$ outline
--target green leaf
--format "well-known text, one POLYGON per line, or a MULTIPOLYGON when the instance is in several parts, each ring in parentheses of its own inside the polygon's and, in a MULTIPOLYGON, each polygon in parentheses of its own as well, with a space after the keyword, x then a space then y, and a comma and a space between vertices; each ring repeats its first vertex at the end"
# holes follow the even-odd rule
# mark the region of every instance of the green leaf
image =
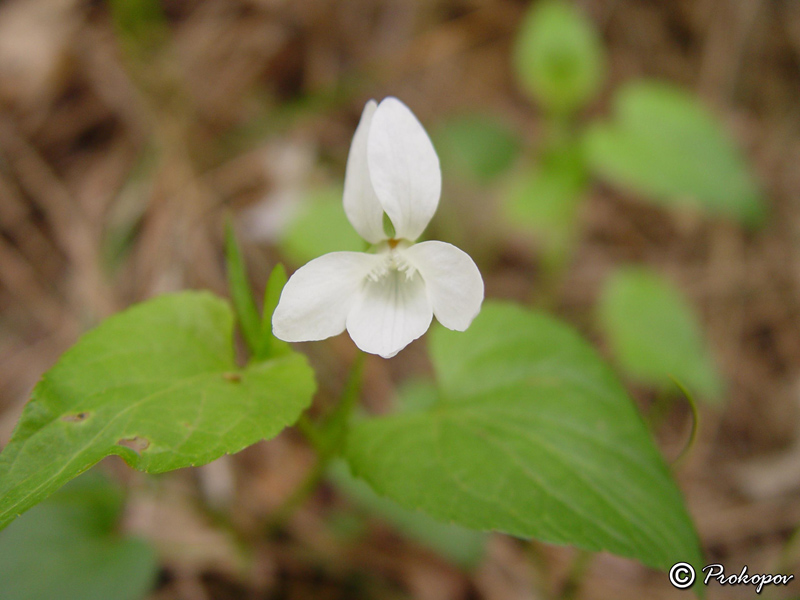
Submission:
POLYGON ((487 536, 483 533, 451 524, 438 521, 421 512, 408 511, 391 500, 377 495, 366 483, 353 477, 344 461, 336 461, 328 471, 331 479, 340 490, 358 504, 396 527, 410 538, 424 545, 463 567, 472 568, 479 564, 484 555, 487 536))
POLYGON ((436 132, 434 139, 444 169, 448 169, 461 176, 470 178, 481 184, 488 184, 506 171, 520 154, 522 143, 519 135, 502 122, 490 115, 472 114, 453 118, 446 121, 436 132))
POLYGON ((724 388, 707 348, 701 328, 691 306, 676 288, 653 272, 644 268, 629 267, 618 270, 606 282, 599 305, 599 319, 614 355, 621 368, 634 380, 663 389, 673 388, 672 377, 697 395, 708 400, 719 400, 724 388))
POLYGON ((158 566, 153 549, 145 541, 121 536, 115 532, 121 513, 122 499, 121 491, 101 476, 91 473, 74 481, 0 533, 0 596, 5 600, 96 600, 142 600, 155 584, 158 566))
POLYGON ((699 543, 679 492, 632 402, 611 371, 578 335, 550 317, 508 304, 489 302, 464 334, 437 327, 431 337, 431 351, 440 389, 440 401, 429 410, 404 413, 363 421, 353 428, 345 453, 355 476, 363 478, 378 492, 413 510, 422 510, 439 520, 481 530, 496 530, 522 537, 534 537, 550 543, 571 544, 593 551, 607 550, 664 570, 679 560, 700 563, 699 543))
POLYGON ((411 412, 429 409, 438 402, 438 391, 434 382, 427 379, 421 379, 413 378, 403 382, 399 388, 397 405, 394 409, 394 412, 411 412))
POLYGON ((563 254, 571 247, 576 235, 578 211, 586 192, 588 180, 586 169, 580 154, 573 148, 569 150, 548 154, 537 169, 520 173, 510 183, 504 197, 504 208, 509 221, 518 227, 532 230, 547 249, 558 254, 563 254))
POLYGON ((283 356, 290 353, 291 349, 288 343, 275 337, 272 332, 272 316, 279 302, 281 293, 287 281, 287 276, 284 266, 279 263, 273 269, 266 285, 259 345, 255 358, 261 360, 271 357, 283 356))
POLYGON ((229 287, 235 310, 244 338, 251 353, 255 354, 258 350, 261 338, 261 324, 249 281, 243 256, 237 242, 234 228, 232 222, 228 219, 225 230, 226 262, 229 287))
POLYGON ((558 114, 566 114, 581 108, 594 98, 602 83, 604 73, 605 61, 601 42, 592 22, 572 4, 557 0, 546 0, 532 5, 521 26, 516 42, 514 64, 517 79, 522 88, 549 111, 558 114))
POLYGON ((233 316, 227 303, 206 292, 186 292, 155 298, 112 317, 82 337, 38 383, 8 446, 0 454, 0 528, 109 454, 119 454, 130 466, 152 473, 208 463, 226 453, 234 453, 260 440, 275 437, 283 428, 294 423, 310 402, 315 386, 312 372, 301 355, 295 354, 238 368, 235 364, 232 339, 233 316))
POLYGON ((587 157, 594 171, 611 182, 627 188, 656 203, 690 207, 734 219, 751 226, 759 225, 766 216, 759 187, 751 175, 743 157, 721 124, 694 96, 674 86, 660 82, 635 82, 620 88, 615 98, 615 117, 612 122, 596 124, 589 129, 586 138, 587 157))
POLYGON ((365 243, 355 231, 345 215, 342 202, 342 188, 335 186, 313 191, 309 196, 300 214, 289 226, 281 241, 281 250, 292 262, 303 264, 326 253, 337 251, 364 251, 365 243))

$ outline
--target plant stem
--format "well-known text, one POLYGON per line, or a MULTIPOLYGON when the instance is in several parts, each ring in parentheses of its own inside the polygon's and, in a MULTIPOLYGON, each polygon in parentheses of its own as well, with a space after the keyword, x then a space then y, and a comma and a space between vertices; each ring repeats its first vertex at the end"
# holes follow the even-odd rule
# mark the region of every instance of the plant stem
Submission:
POLYGON ((359 351, 353 363, 339 403, 322 425, 322 433, 326 439, 326 447, 325 454, 335 455, 341 451, 345 438, 353 410, 358 401, 360 395, 365 358, 365 354, 359 351))
POLYGON ((540 285, 534 296, 533 304, 549 312, 553 312, 557 308, 564 281, 570 262, 572 249, 548 247, 543 249, 543 255, 540 262, 541 272, 540 285))
POLYGON ((699 423, 699 413, 696 402, 690 391, 676 379, 671 377, 683 395, 690 407, 692 420, 691 429, 686 444, 678 456, 672 461, 671 466, 675 467, 686 458, 694 445, 696 439, 699 423))
POLYGON ((272 533, 286 523, 291 516, 313 493, 326 473, 329 463, 342 452, 351 416, 360 396, 365 354, 359 351, 353 363, 339 403, 327 419, 320 425, 316 425, 304 414, 298 422, 297 426, 317 451, 317 460, 302 482, 286 501, 277 509, 267 527, 268 533, 272 533))
POLYGON ((266 528, 268 536, 282 528, 292 515, 312 494, 316 489, 324 475, 330 460, 329 456, 321 454, 314 465, 297 488, 293 492, 281 505, 275 512, 269 520, 266 528))
POLYGON ((322 454, 325 450, 326 446, 325 439, 319 427, 312 422, 308 415, 304 413, 300 417, 296 425, 298 429, 306 438, 314 448, 318 454, 322 454))

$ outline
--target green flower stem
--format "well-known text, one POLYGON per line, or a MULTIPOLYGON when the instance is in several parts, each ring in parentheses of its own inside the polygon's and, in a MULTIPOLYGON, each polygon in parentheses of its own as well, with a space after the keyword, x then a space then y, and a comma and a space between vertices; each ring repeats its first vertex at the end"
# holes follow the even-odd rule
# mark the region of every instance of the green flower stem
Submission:
POLYGON ((322 433, 325 438, 327 446, 325 454, 332 455, 337 455, 341 452, 345 439, 351 416, 360 396, 365 358, 365 354, 359 350, 353 363, 339 403, 322 425, 322 433))
MULTIPOLYGON (((552 312, 555 309, 561 296, 565 277, 571 264, 579 235, 577 213, 575 211, 568 230, 563 239, 559 236, 542 246, 542 255, 539 262, 541 270, 539 285, 531 300, 531 304, 552 312)), ((563 169, 558 162, 554 163, 554 157, 561 157, 556 160, 563 162, 565 156, 574 153, 574 148, 579 144, 581 131, 572 114, 552 113, 546 116, 543 136, 536 154, 537 165, 544 170, 563 169)), ((583 195, 589 185, 585 183, 583 192, 573 191, 577 195, 583 195)))
POLYGON ((692 420, 690 432, 686 444, 677 457, 672 461, 671 465, 673 468, 680 464, 688 455, 694 445, 696 438, 699 425, 699 413, 696 402, 691 392, 681 383, 673 377, 672 380, 679 389, 690 406, 692 420))
POLYGON ((305 412, 300 418, 296 424, 298 430, 302 433, 317 452, 319 454, 323 454, 326 448, 325 438, 320 429, 308 416, 305 412))
POLYGON ((359 351, 353 363, 339 403, 327 419, 320 425, 316 425, 304 414, 297 423, 298 429, 302 432, 317 452, 317 460, 300 485, 276 512, 267 527, 268 533, 274 532, 287 522, 291 516, 314 492, 323 478, 331 461, 341 454, 352 414, 360 396, 364 364, 365 354, 359 351))
POLYGON ((572 258, 572 249, 556 248, 545 248, 541 263, 541 279, 538 287, 532 295, 531 305, 550 312, 555 312, 560 298, 565 277, 572 258))
POLYGON ((319 455, 317 461, 300 484, 289 497, 275 512, 267 523, 266 532, 268 536, 272 536, 276 532, 282 529, 297 509, 305 503, 313 493, 322 479, 329 463, 332 457, 325 455, 319 455))

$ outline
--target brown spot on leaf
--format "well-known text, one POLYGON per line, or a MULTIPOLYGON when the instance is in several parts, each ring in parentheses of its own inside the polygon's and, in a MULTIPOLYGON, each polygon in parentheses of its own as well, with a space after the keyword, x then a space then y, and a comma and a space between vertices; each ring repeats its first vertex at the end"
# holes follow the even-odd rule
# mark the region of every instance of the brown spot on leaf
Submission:
POLYGON ((60 419, 65 422, 81 422, 86 420, 90 416, 90 412, 81 412, 69 415, 65 415, 60 419))
POLYGON ((233 383, 237 383, 241 382, 242 376, 238 373, 233 372, 223 373, 223 378, 228 381, 233 383))
POLYGON ((120 439, 117 443, 117 445, 126 447, 131 449, 138 454, 146 450, 150 445, 150 441, 144 437, 138 436, 132 436, 134 437, 120 439))

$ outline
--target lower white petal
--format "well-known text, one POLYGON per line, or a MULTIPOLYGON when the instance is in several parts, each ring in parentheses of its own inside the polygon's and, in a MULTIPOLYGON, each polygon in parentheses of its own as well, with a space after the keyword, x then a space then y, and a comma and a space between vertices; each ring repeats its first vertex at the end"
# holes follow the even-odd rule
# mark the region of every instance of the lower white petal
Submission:
POLYGON ((438 321, 447 328, 460 331, 466 330, 480 310, 484 295, 484 285, 480 272, 472 259, 463 251, 450 244, 438 241, 429 241, 416 244, 404 250, 403 255, 418 271, 424 280, 433 311, 438 321))
POLYGON ((273 334, 280 339, 291 342, 321 340, 341 333, 345 328, 347 317, 358 296, 365 278, 380 260, 376 255, 357 252, 333 252, 312 260, 293 274, 282 291, 280 299, 272 318, 273 334))
POLYGON ((432 319, 432 309, 421 277, 416 272, 410 280, 405 273, 392 269, 377 281, 367 280, 348 316, 346 325, 351 338, 362 351, 390 358, 427 331, 432 319))

